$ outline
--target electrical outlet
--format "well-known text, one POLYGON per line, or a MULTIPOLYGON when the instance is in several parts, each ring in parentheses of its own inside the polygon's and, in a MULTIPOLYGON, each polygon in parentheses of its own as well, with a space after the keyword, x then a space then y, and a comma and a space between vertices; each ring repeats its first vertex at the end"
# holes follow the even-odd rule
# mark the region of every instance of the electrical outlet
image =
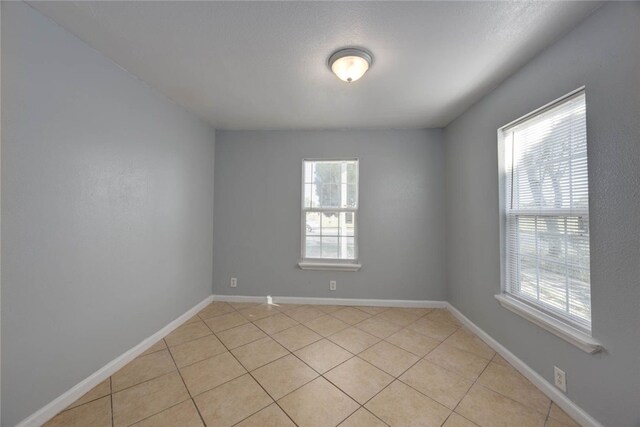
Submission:
POLYGON ((335 291, 336 289, 336 282, 337 281, 334 280, 330 281, 330 289, 331 291, 335 291))
POLYGON ((566 393, 566 373, 562 370, 557 367, 554 366, 554 380, 555 386, 561 390, 566 393))
POLYGON ((230 287, 234 288, 237 287, 237 278, 232 277, 230 281, 230 287))

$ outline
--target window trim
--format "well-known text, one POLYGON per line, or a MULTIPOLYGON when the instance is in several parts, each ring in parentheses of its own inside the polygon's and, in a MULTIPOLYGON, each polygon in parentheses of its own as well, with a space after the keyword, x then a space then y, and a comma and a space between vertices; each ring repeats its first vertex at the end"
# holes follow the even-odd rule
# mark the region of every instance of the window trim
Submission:
POLYGON ((300 229, 300 252, 301 256, 297 266, 304 270, 325 270, 348 271, 358 271, 361 267, 359 260, 360 253, 359 248, 359 207, 360 184, 359 179, 360 159, 356 157, 343 157, 341 158, 303 158, 301 164, 301 211, 300 216, 301 220, 300 229), (356 208, 316 208, 310 209, 305 206, 305 162, 331 162, 335 162, 356 161, 356 208), (306 228, 305 212, 310 211, 317 211, 344 212, 353 212, 355 216, 354 239, 354 247, 355 255, 354 259, 311 258, 305 258, 306 228))
POLYGON ((603 346, 589 335, 556 318, 540 310, 534 306, 521 301, 510 294, 506 293, 502 293, 494 296, 501 306, 522 317, 537 325, 547 331, 570 343, 591 355, 602 350, 603 346))
MULTIPOLYGON (((535 303, 518 298, 515 294, 508 292, 507 268, 506 219, 507 213, 506 205, 508 197, 506 193, 506 163, 505 154, 506 142, 504 136, 507 131, 559 105, 585 93, 585 86, 582 86, 552 101, 501 127, 497 130, 498 150, 499 207, 500 233, 500 262, 501 266, 500 279, 500 294, 494 296, 500 305, 589 353, 594 353, 601 350, 602 346, 592 338, 591 331, 584 330, 567 319, 554 315, 535 303)), ((557 214, 567 215, 567 211, 563 210, 557 214)))

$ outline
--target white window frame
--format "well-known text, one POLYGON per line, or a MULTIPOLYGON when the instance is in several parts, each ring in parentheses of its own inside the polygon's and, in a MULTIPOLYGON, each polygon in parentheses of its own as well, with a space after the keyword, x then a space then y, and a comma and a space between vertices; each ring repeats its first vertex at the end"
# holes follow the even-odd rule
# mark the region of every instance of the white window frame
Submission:
MULTIPOLYGON (((519 315, 588 353, 595 353, 602 349, 601 344, 591 337, 591 330, 586 330, 573 323, 569 320, 558 316, 544 307, 532 301, 525 300, 509 292, 509 287, 507 273, 508 268, 507 237, 506 225, 507 221, 507 204, 509 197, 506 193, 508 175, 506 169, 506 162, 505 155, 506 143, 504 136, 506 131, 559 105, 585 93, 585 88, 583 86, 498 129, 499 187, 500 195, 501 273, 501 293, 495 297, 501 306, 519 315)), ((563 210, 553 213, 560 216, 567 215, 571 216, 576 215, 575 211, 570 214, 563 210)), ((589 214, 588 210, 579 214, 588 218, 589 214)), ((511 214, 518 215, 519 211, 513 210, 511 214)))
POLYGON ((326 270, 349 271, 358 271, 361 267, 359 260, 359 201, 360 187, 359 176, 360 162, 358 158, 348 157, 343 158, 304 158, 301 163, 301 260, 298 264, 301 269, 306 270, 326 270), (355 208, 327 208, 309 207, 305 206, 305 162, 344 162, 347 161, 356 161, 356 204, 355 208), (307 212, 324 212, 352 212, 355 223, 354 232, 354 259, 306 258, 306 216, 307 212))

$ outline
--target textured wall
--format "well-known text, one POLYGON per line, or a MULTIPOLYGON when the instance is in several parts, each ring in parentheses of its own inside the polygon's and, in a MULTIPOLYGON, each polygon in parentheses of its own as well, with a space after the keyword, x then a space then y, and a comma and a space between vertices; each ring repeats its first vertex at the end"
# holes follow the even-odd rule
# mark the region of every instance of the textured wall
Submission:
POLYGON ((443 153, 441 130, 390 130, 386 131, 220 131, 216 132, 214 267, 214 294, 226 294, 358 298, 416 299, 442 300, 445 296, 444 281, 444 212, 443 153), (362 268, 359 272, 303 271, 296 266, 301 254, 301 163, 304 158, 336 158, 357 156, 360 160, 360 174, 359 251, 362 268), (229 287, 229 277, 238 277, 238 286, 235 290, 229 287), (338 291, 329 292, 329 282, 337 279, 338 291))
POLYGON ((541 54, 446 128, 447 260, 448 297, 453 305, 552 383, 554 364, 567 372, 568 397, 605 425, 619 427, 640 425, 640 198, 640 85, 640 3, 608 3, 564 38, 541 54), (500 259, 497 150, 496 129, 582 85, 586 85, 588 147, 590 183, 591 271, 593 336, 602 342, 606 350, 596 355, 589 355, 518 316, 500 307, 493 296, 500 292, 500 259))
POLYGON ((11 427, 189 309, 211 293, 212 267, 214 130, 182 110, 24 3, 2 2, 2 352, 2 425, 11 427))

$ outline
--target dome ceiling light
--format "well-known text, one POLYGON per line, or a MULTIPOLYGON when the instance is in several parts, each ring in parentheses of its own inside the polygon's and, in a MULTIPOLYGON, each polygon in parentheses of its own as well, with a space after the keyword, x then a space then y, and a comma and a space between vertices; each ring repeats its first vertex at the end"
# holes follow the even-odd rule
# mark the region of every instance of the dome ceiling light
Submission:
POLYGON ((334 52, 330 57, 328 63, 331 69, 336 76, 347 83, 351 83, 361 78, 371 66, 373 62, 373 56, 368 52, 362 49, 356 48, 345 48, 334 52))

